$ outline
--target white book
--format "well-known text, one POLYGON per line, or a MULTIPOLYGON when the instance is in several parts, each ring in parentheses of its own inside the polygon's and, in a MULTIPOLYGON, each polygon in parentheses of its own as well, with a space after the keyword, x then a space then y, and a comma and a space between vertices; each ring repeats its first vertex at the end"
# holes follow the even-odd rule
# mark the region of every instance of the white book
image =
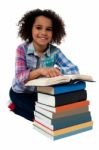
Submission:
POLYGON ((53 113, 44 109, 41 108, 37 106, 35 106, 35 111, 40 113, 50 118, 52 118, 53 117, 53 113))
POLYGON ((51 125, 52 124, 52 120, 49 118, 35 111, 34 110, 34 115, 38 117, 39 118, 40 118, 46 122, 47 123, 51 125))
POLYGON ((48 86, 58 84, 71 82, 69 81, 74 80, 91 81, 90 82, 94 81, 92 77, 93 76, 88 75, 78 74, 74 74, 70 75, 65 75, 48 78, 46 77, 39 78, 32 80, 28 81, 25 85, 26 86, 48 86))
POLYGON ((54 130, 54 126, 53 125, 48 123, 44 120, 36 116, 35 117, 35 121, 40 123, 41 124, 42 124, 52 130, 54 130))
POLYGON ((34 129, 38 131, 42 134, 49 138, 49 139, 54 140, 54 137, 43 130, 38 127, 34 125, 34 129))
POLYGON ((46 105, 53 106, 53 108, 56 104, 56 97, 54 96, 42 93, 38 93, 38 102, 46 105))
POLYGON ((44 109, 52 112, 56 112, 56 108, 54 107, 49 106, 36 102, 36 106, 40 107, 44 109))

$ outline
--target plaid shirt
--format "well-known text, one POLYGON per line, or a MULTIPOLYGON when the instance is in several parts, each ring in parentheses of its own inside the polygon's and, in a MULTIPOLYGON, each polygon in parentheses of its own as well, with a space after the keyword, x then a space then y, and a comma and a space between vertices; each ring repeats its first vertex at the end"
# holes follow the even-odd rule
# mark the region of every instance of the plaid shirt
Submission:
POLYGON ((15 73, 15 77, 12 84, 12 89, 16 92, 20 93, 27 92, 33 92, 35 89, 35 87, 25 87, 24 84, 25 80, 27 80, 30 72, 31 71, 41 67, 54 67, 55 65, 59 67, 62 74, 75 74, 79 73, 78 67, 76 66, 68 59, 66 57, 61 51, 60 49, 55 46, 50 44, 46 51, 45 51, 43 56, 42 57, 38 57, 38 56, 33 45, 33 43, 27 44, 28 43, 24 43, 20 45, 19 45, 16 51, 16 56, 15 73))

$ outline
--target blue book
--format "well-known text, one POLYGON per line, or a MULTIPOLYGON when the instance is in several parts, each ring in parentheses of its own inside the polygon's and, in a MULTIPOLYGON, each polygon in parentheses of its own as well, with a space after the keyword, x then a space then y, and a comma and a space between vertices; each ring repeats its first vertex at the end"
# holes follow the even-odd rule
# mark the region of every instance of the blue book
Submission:
POLYGON ((59 94, 66 93, 74 91, 82 90, 86 88, 86 83, 83 81, 79 81, 77 82, 64 84, 60 84, 51 86, 38 86, 37 89, 38 92, 47 94, 54 95, 59 94))
POLYGON ((69 133, 64 134, 57 136, 53 137, 53 140, 57 140, 62 138, 70 136, 81 133, 87 131, 91 130, 93 127, 91 126, 84 128, 74 131, 73 131, 69 133))
POLYGON ((49 118, 46 116, 38 112, 34 111, 35 116, 36 116, 44 120, 45 120, 46 123, 51 124, 55 126, 59 125, 57 124, 61 125, 59 124, 64 124, 65 121, 65 124, 68 124, 76 120, 79 120, 85 118, 91 118, 90 111, 84 112, 77 114, 73 114, 68 116, 64 116, 59 118, 53 118, 55 119, 49 118))
POLYGON ((52 130, 55 130, 53 131, 60 129, 68 127, 79 124, 91 121, 92 120, 90 112, 85 112, 87 113, 78 114, 72 117, 68 118, 67 117, 65 121, 65 118, 64 121, 60 120, 60 122, 55 123, 51 124, 49 121, 48 123, 46 119, 45 121, 43 116, 43 119, 41 116, 35 115, 35 120, 40 123, 52 130))
POLYGON ((60 139, 74 135, 87 131, 91 130, 93 127, 91 126, 83 128, 73 131, 72 131, 68 133, 62 134, 57 136, 53 136, 46 132, 40 128, 36 126, 34 126, 34 130, 35 129, 38 131, 52 140, 56 140, 60 139))

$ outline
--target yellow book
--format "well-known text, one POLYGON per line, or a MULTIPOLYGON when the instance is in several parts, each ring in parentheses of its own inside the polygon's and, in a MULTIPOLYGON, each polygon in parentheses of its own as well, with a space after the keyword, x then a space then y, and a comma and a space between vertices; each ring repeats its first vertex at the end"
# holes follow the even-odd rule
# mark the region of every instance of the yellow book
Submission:
POLYGON ((33 125, 41 129, 49 134, 53 136, 58 136, 59 135, 68 133, 74 131, 84 128, 88 127, 93 126, 93 122, 91 121, 79 124, 68 127, 61 129, 53 131, 49 129, 45 126, 44 126, 41 124, 35 121, 34 121, 33 125))

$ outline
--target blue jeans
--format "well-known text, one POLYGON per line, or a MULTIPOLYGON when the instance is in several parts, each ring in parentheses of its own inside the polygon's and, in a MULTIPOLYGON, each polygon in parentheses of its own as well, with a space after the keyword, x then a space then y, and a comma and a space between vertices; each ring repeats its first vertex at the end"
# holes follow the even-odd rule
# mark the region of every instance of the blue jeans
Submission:
POLYGON ((31 121, 34 119, 35 102, 37 101, 37 94, 36 92, 30 93, 17 93, 12 90, 12 87, 9 92, 9 95, 11 100, 14 104, 15 105, 15 109, 13 111, 17 114, 31 121))

